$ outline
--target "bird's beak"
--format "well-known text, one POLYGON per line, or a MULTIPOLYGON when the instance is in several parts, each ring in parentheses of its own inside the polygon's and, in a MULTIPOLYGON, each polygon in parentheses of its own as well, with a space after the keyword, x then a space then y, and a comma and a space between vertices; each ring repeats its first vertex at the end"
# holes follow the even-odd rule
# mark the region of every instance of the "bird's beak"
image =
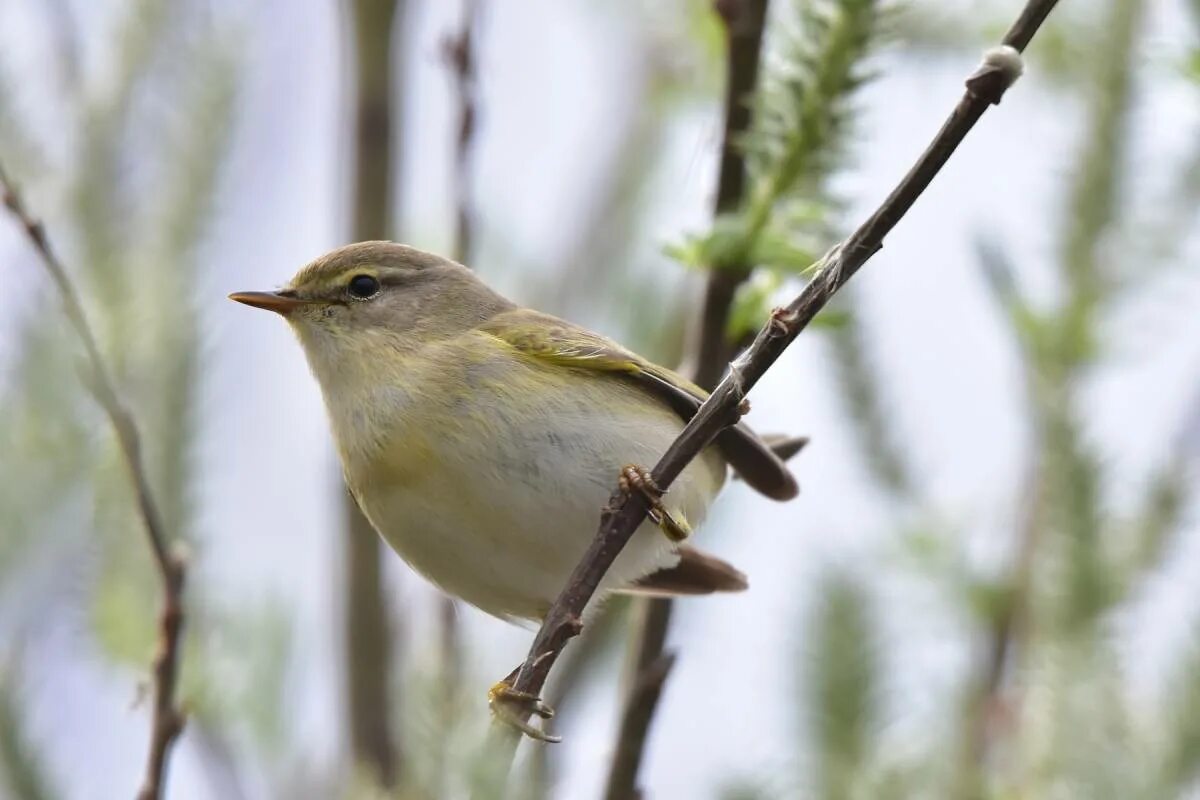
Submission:
POLYGON ((298 298, 286 292, 252 292, 236 292, 229 295, 229 299, 254 307, 272 311, 285 316, 299 307, 311 305, 313 301, 298 298))

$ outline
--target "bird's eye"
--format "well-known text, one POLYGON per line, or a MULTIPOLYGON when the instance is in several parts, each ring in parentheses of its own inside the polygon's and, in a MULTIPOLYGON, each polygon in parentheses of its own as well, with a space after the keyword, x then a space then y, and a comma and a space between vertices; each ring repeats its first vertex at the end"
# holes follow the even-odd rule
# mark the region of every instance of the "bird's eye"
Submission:
POLYGON ((353 276, 348 285, 348 290, 352 297, 359 299, 368 299, 375 296, 380 290, 380 284, 377 278, 373 276, 364 274, 353 276))

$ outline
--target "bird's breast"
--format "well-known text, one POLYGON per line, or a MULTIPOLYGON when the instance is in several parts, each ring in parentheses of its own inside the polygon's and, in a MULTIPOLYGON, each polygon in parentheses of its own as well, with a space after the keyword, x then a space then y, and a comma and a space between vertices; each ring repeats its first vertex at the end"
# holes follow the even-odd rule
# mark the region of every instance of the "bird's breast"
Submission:
MULTIPOLYGON (((613 375, 540 368, 520 361, 480 364, 464 357, 456 364, 424 371, 401 385, 377 388, 367 411, 343 409, 337 435, 349 484, 375 527, 408 562, 448 591, 500 616, 536 617, 552 600, 589 543, 620 468, 629 462, 652 466, 683 428, 673 411, 613 375)), ((667 495, 668 507, 697 524, 724 480, 725 465, 712 449, 686 469, 667 495)), ((633 580, 671 558, 667 539, 656 531, 632 546, 614 580, 633 580)))

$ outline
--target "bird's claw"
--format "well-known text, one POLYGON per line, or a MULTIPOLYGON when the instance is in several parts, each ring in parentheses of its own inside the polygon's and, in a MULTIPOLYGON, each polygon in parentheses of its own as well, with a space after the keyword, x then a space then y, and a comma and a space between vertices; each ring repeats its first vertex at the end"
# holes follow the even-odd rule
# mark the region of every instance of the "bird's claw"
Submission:
POLYGON ((551 720, 555 714, 554 710, 543 702, 539 696, 512 688, 512 676, 493 685, 488 693, 489 707, 495 717, 535 740, 551 743, 561 742, 561 737, 553 736, 528 722, 527 717, 531 714, 536 715, 545 720, 551 720))
POLYGON ((649 517, 671 541, 681 542, 690 536, 691 530, 687 523, 674 517, 666 508, 662 502, 663 493, 656 484, 650 471, 637 465, 630 464, 622 468, 619 477, 619 485, 622 491, 628 494, 635 491, 641 493, 650 503, 649 517))

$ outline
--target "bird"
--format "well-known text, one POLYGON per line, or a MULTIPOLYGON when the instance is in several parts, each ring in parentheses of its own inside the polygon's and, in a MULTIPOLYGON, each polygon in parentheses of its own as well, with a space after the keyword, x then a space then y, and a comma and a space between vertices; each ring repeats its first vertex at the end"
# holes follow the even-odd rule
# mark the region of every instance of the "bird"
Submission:
POLYGON ((591 541, 613 484, 648 494, 652 510, 602 579, 597 596, 626 592, 668 595, 694 595, 745 590, 747 578, 732 565, 688 543, 731 470, 758 492, 780 502, 795 497, 799 487, 782 459, 743 422, 727 429, 662 494, 643 465, 656 462, 708 394, 686 379, 585 328, 514 303, 488 287, 471 269, 438 255, 393 242, 371 241, 343 246, 307 264, 279 291, 234 292, 229 299, 282 315, 295 332, 322 393, 347 486, 372 527, 402 559, 445 592, 503 620, 541 622, 591 541))

